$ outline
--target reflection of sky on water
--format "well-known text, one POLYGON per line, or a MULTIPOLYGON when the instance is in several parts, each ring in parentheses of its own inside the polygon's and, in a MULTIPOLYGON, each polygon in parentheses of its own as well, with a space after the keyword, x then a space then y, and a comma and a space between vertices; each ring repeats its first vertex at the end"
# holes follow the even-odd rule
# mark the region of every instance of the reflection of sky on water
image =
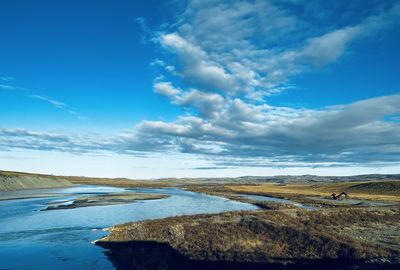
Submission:
MULTIPOLYGON (((65 210, 41 211, 47 203, 66 201, 87 194, 100 194, 125 191, 124 189, 107 187, 82 186, 60 189, 45 190, 46 193, 63 194, 70 194, 72 196, 0 201, 0 256, 2 260, 1 268, 13 269, 114 269, 102 253, 102 249, 89 243, 93 240, 103 236, 107 233, 97 229, 125 222, 159 218, 186 214, 207 213, 215 213, 224 211, 247 210, 256 209, 254 205, 245 204, 217 197, 170 188, 166 189, 132 189, 128 191, 139 191, 149 193, 159 193, 171 195, 166 199, 142 201, 134 203, 118 205, 85 207, 65 210)), ((41 191, 21 191, 21 193, 33 192, 39 195, 41 191)))

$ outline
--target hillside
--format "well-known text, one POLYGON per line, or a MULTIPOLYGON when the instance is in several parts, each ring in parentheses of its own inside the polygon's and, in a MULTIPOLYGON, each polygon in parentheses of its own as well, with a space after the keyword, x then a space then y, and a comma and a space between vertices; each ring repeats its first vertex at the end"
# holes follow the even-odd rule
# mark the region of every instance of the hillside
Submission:
POLYGON ((321 176, 309 175, 293 176, 289 175, 283 176, 247 176, 232 178, 164 178, 153 180, 136 180, 124 178, 104 178, 76 176, 60 176, 40 174, 6 171, 0 170, 0 191, 37 188, 58 187, 68 186, 74 184, 112 186, 127 188, 150 187, 182 186, 199 185, 197 184, 206 185, 245 184, 264 184, 269 183, 292 184, 296 183, 303 184, 307 183, 311 184, 326 183, 331 183, 335 185, 343 183, 347 188, 350 184, 345 182, 352 182, 357 185, 361 182, 371 182, 369 186, 360 186, 354 187, 351 191, 370 189, 377 189, 372 182, 377 181, 382 182, 388 182, 385 186, 386 194, 391 193, 393 189, 398 191, 398 187, 393 188, 392 185, 400 179, 400 174, 377 174, 349 176, 321 176))
POLYGON ((400 174, 370 174, 368 175, 335 176, 302 175, 289 175, 267 176, 245 176, 239 177, 201 178, 163 178, 157 180, 161 181, 185 184, 233 184, 237 183, 244 184, 251 184, 274 183, 284 184, 295 183, 331 183, 352 182, 387 181, 391 181, 400 180, 400 174))
POLYGON ((135 180, 124 178, 101 178, 77 176, 61 176, 41 174, 7 171, 0 170, 0 191, 8 191, 24 189, 51 188, 70 186, 74 184, 109 186, 126 188, 155 187, 163 187, 172 185, 174 184, 163 181, 135 180))
POLYGON ((66 179, 61 177, 53 176, 49 175, 33 174, 16 172, 0 171, 0 191, 9 191, 25 189, 55 188, 72 186, 72 183, 66 179))

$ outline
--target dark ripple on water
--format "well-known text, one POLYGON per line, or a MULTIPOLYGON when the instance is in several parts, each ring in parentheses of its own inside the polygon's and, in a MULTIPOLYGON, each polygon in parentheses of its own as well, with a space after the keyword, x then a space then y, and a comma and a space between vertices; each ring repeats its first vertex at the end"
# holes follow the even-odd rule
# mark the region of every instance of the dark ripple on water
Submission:
POLYGON ((78 239, 82 239, 82 235, 75 234, 76 232, 80 232, 84 230, 91 230, 94 228, 84 227, 65 227, 61 228, 56 228, 37 230, 29 230, 14 232, 0 233, 0 241, 12 241, 22 239, 26 240, 28 238, 45 236, 45 240, 60 240, 60 234, 62 234, 62 241, 69 241, 67 240, 73 241, 78 239))

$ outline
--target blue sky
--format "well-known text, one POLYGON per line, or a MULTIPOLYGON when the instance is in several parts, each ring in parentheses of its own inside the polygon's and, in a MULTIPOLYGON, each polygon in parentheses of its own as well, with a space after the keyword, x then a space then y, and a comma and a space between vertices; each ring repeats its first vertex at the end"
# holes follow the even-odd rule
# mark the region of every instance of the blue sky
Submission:
POLYGON ((28 171, 59 174, 143 178, 178 176, 222 176, 300 174, 304 173, 334 175, 369 173, 398 173, 400 166, 400 1, 269 1, 224 1, 220 0, 198 1, 37 1, 5 0, 0 3, 0 169, 28 171))

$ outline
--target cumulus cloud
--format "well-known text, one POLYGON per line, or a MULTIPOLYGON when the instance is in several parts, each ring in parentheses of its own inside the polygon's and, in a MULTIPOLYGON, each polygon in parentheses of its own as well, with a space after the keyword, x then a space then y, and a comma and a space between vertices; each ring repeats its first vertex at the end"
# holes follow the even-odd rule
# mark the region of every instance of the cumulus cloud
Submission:
MULTIPOLYGON (((162 32, 158 39, 160 44, 174 54, 178 56, 179 62, 168 66, 188 84, 206 91, 220 91, 231 96, 235 96, 245 93, 249 99, 258 99, 288 89, 288 83, 292 76, 325 66, 336 61, 346 53, 352 43, 362 37, 368 37, 398 24, 400 16, 400 5, 394 5, 376 13, 370 14, 364 18, 352 23, 339 27, 335 24, 327 25, 319 20, 306 20, 297 13, 293 12, 293 5, 302 8, 311 4, 286 1, 216 1, 190 1, 176 23, 172 24, 170 32, 162 32), (308 29, 319 29, 314 31, 308 29)), ((316 16, 317 10, 306 9, 309 17, 316 16)))
POLYGON ((183 67, 180 73, 187 81, 194 83, 212 90, 232 90, 233 85, 231 81, 232 79, 231 75, 227 74, 223 67, 209 59, 205 51, 185 39, 176 33, 161 35, 161 44, 166 47, 171 48, 174 52, 178 54, 179 58, 183 65, 183 67))
MULTIPOLYGON (((376 164, 397 163, 400 159, 400 124, 396 118, 400 113, 400 94, 371 98, 351 103, 316 109, 296 108, 272 106, 264 98, 295 87, 290 83, 293 76, 324 67, 338 60, 349 52, 354 41, 372 37, 378 33, 396 25, 400 16, 400 5, 385 5, 363 14, 353 20, 332 21, 330 9, 314 9, 315 1, 233 1, 211 0, 204 1, 190 0, 174 22, 159 32, 151 34, 153 42, 167 53, 149 64, 161 72, 152 85, 154 92, 168 98, 173 105, 188 109, 173 122, 143 120, 132 129, 114 136, 102 137, 87 135, 63 135, 17 130, 0 129, 0 145, 3 149, 16 148, 40 148, 60 151, 79 152, 106 151, 134 155, 147 155, 153 153, 191 153, 213 161, 218 167, 237 166, 345 166, 351 164, 376 164), (304 7, 305 16, 301 16, 293 10, 304 7)), ((56 105, 49 100, 41 99, 56 105)))
POLYGON ((178 89, 173 87, 171 83, 169 82, 156 82, 153 86, 156 93, 166 96, 174 100, 174 98, 175 100, 180 93, 181 95, 181 91, 178 89))
POLYGON ((333 20, 330 10, 325 8, 323 13, 311 3, 298 3, 294 1, 224 1, 220 0, 200 1, 193 0, 188 3, 178 20, 165 32, 161 32, 157 40, 161 46, 178 59, 173 65, 174 75, 183 79, 184 84, 179 89, 166 82, 155 86, 155 91, 168 97, 173 104, 194 109, 192 115, 179 117, 175 122, 145 121, 136 128, 154 136, 162 135, 164 142, 181 151, 216 155, 225 157, 246 159, 258 157, 271 162, 278 161, 314 162, 321 161, 331 163, 394 160, 398 157, 398 122, 387 120, 389 116, 398 113, 399 96, 380 97, 344 105, 315 110, 271 106, 264 102, 264 97, 285 91, 293 87, 290 82, 293 76, 329 65, 346 55, 354 41, 370 37, 398 24, 400 16, 400 5, 382 5, 353 20, 333 20), (292 11, 303 6, 307 16, 292 11))
POLYGON ((220 94, 202 92, 197 90, 191 90, 185 94, 180 101, 179 105, 186 106, 190 106, 194 108, 198 111, 200 116, 206 119, 212 119, 217 117, 219 111, 223 109, 225 104, 225 100, 220 94))
POLYGON ((319 110, 299 110, 281 107, 263 106, 249 106, 237 98, 216 117, 206 121, 202 118, 188 117, 183 117, 172 123, 146 121, 139 128, 156 136, 161 134, 170 137, 169 143, 178 147, 180 143, 185 144, 185 139, 190 139, 192 145, 201 145, 205 140, 209 145, 214 143, 220 155, 224 155, 244 158, 253 156, 301 161, 312 161, 323 160, 333 162, 362 162, 370 160, 389 160, 394 161, 400 157, 400 127, 398 123, 385 121, 384 117, 390 115, 397 115, 400 111, 400 95, 395 95, 364 100, 350 104, 326 108, 319 110), (183 141, 175 140, 180 137, 183 141))
POLYGON ((174 122, 152 121, 142 121, 134 130, 114 136, 100 138, 96 135, 71 135, 35 132, 22 129, 0 129, 0 145, 2 149, 20 148, 74 152, 106 151, 134 155, 174 152, 190 153, 206 156, 222 166, 242 164, 244 166, 264 166, 298 164, 309 164, 306 166, 338 166, 348 164, 371 164, 397 162, 400 158, 400 124, 395 121, 385 121, 386 116, 396 115, 400 114, 400 95, 393 95, 364 100, 354 103, 324 108, 317 110, 305 110, 261 105, 257 106, 246 105, 243 101, 236 99, 222 109, 219 114, 207 119, 194 116, 181 116, 174 122))

